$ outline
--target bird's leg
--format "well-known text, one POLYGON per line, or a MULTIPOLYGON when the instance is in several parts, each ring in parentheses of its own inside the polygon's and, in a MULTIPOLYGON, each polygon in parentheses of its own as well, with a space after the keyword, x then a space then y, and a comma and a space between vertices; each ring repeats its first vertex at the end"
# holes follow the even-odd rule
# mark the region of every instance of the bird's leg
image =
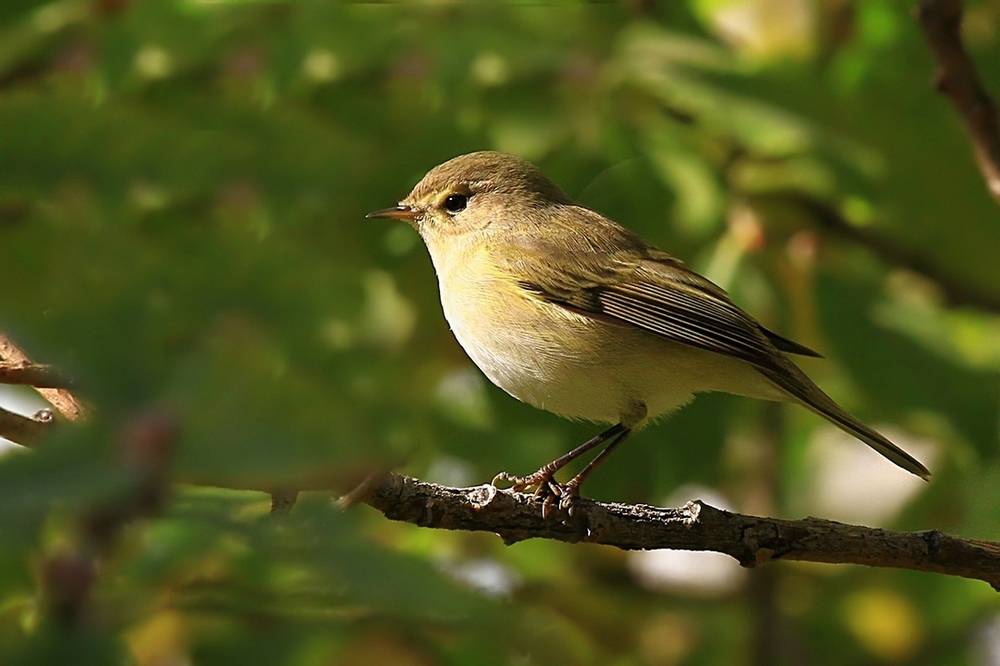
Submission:
POLYGON ((571 498, 579 496, 579 488, 592 472, 609 457, 613 450, 628 438, 632 431, 628 429, 623 428, 617 435, 613 441, 596 457, 590 462, 575 476, 568 482, 561 487, 563 491, 561 495, 560 506, 564 508, 571 500, 571 498))
POLYGON ((619 444, 630 432, 623 424, 619 423, 589 440, 571 451, 545 465, 533 473, 523 477, 514 476, 506 472, 499 473, 492 481, 493 486, 499 481, 508 481, 512 483, 511 489, 516 492, 525 492, 535 487, 535 496, 561 496, 565 494, 563 487, 554 480, 554 474, 572 461, 610 439, 615 438, 611 445, 606 449, 579 474, 574 479, 576 489, 596 466, 606 458, 609 451, 619 444))

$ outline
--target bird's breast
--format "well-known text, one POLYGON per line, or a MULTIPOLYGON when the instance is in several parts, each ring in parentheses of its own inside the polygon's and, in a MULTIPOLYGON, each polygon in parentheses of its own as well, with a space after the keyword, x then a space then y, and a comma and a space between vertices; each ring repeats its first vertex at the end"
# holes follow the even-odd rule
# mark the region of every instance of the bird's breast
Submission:
POLYGON ((516 282, 497 273, 481 261, 474 261, 459 269, 440 276, 441 300, 445 316, 460 344, 490 380, 519 399, 544 408, 566 366, 589 354, 574 352, 574 347, 566 338, 573 322, 561 321, 566 318, 549 304, 540 301, 519 287, 516 282))

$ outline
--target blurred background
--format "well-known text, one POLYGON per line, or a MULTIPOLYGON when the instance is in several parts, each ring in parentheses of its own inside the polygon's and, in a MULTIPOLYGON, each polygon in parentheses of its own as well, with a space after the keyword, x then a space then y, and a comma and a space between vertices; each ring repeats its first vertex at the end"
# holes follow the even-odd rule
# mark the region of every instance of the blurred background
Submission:
MULTIPOLYGON (((841 404, 895 440, 933 469, 930 484, 915 479, 804 410, 709 394, 630 440, 585 486, 594 499, 673 505, 695 498, 738 511, 793 518, 809 515, 904 530, 937 529, 979 539, 1000 539, 1000 260, 1000 209, 987 192, 956 113, 932 85, 934 66, 908 1, 892 0, 688 0, 678 2, 340 5, 326 0, 5 0, 0 6, 0 327, 32 357, 69 373, 93 413, 84 423, 64 424, 30 452, 10 446, 0 462, 0 662, 157 665, 220 664, 338 665, 345 664, 1000 664, 1000 603, 986 583, 901 571, 784 562, 747 572, 723 555, 673 552, 627 553, 604 547, 533 541, 506 547, 493 535, 434 531, 389 521, 364 505, 341 513, 327 493, 304 493, 287 519, 270 519, 268 489, 324 487, 343 492, 370 470, 386 467, 451 486, 488 482, 500 470, 526 474, 597 432, 519 403, 488 383, 455 343, 440 312, 433 269, 416 233, 405 225, 363 216, 400 200, 429 168, 460 153, 495 148, 531 159, 576 200, 609 215, 713 279, 767 326, 826 354, 801 366, 841 404), (152 497, 136 493, 136 477, 154 478, 152 497), (168 463, 144 450, 170 440, 168 463)), ((964 36, 988 89, 1000 96, 1000 1, 968 2, 964 36)), ((0 404, 26 415, 46 405, 33 390, 4 387, 0 404)))

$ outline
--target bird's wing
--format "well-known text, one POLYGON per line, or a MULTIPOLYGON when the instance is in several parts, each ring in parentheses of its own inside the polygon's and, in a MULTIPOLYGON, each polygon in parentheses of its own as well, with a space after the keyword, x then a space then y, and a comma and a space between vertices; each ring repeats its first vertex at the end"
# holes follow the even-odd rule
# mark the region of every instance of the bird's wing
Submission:
POLYGON ((669 340, 744 360, 756 366, 773 367, 776 349, 756 322, 725 297, 691 284, 689 271, 644 260, 638 267, 616 271, 614 275, 597 275, 589 270, 568 276, 566 266, 561 264, 562 275, 553 276, 550 272, 518 280, 523 288, 550 302, 578 312, 612 320, 637 327, 669 340))
POLYGON ((819 353, 806 346, 786 338, 767 329, 760 325, 761 330, 764 334, 775 347, 781 351, 786 353, 817 358, 823 358, 822 354, 819 353))
MULTIPOLYGON (((688 338, 709 339, 715 342, 703 348, 738 357, 757 365, 761 353, 773 355, 772 347, 787 353, 816 357, 822 356, 809 348, 770 331, 733 303, 725 291, 705 278, 689 270, 672 258, 665 262, 658 250, 651 250, 650 257, 640 262, 632 280, 611 289, 616 295, 601 297, 605 300, 616 301, 626 309, 641 308, 645 315, 629 322, 653 331, 653 324, 673 323, 667 330, 681 328, 688 338)), ((677 339, 700 347, 695 340, 677 339)), ((662 332, 665 337, 672 337, 662 332)))
MULTIPOLYGON (((505 267, 526 291, 549 302, 583 314, 636 327, 672 341, 737 358, 763 369, 779 370, 783 359, 769 333, 731 301, 724 290, 708 280, 688 270, 677 260, 644 244, 637 237, 625 236, 617 241, 632 241, 626 246, 592 247, 587 238, 569 243, 550 244, 536 236, 524 241, 526 251, 517 253, 518 260, 508 262, 505 267)), ((786 347, 794 344, 778 338, 786 347)))
POLYGON ((634 326, 673 341, 741 359, 761 368, 777 369, 783 359, 776 351, 819 357, 816 352, 767 330, 732 302, 724 290, 707 279, 685 268, 679 260, 647 244, 633 232, 588 209, 573 206, 562 215, 555 215, 543 221, 544 233, 519 234, 514 241, 524 248, 505 264, 523 288, 548 301, 580 312, 634 326), (580 234, 581 226, 592 233, 580 234))

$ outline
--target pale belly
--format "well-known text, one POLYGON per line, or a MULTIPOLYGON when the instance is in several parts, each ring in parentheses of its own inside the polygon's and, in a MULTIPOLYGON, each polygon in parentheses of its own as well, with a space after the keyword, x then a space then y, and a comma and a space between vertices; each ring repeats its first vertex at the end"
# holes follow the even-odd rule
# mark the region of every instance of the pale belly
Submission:
POLYGON ((566 417, 608 423, 635 420, 639 405, 638 422, 626 424, 638 428, 645 420, 668 413, 690 401, 697 392, 720 391, 768 399, 783 399, 784 394, 745 362, 666 340, 628 325, 619 325, 594 319, 544 301, 512 284, 473 285, 467 283, 442 298, 445 314, 458 341, 480 369, 495 384, 523 402, 566 417))

